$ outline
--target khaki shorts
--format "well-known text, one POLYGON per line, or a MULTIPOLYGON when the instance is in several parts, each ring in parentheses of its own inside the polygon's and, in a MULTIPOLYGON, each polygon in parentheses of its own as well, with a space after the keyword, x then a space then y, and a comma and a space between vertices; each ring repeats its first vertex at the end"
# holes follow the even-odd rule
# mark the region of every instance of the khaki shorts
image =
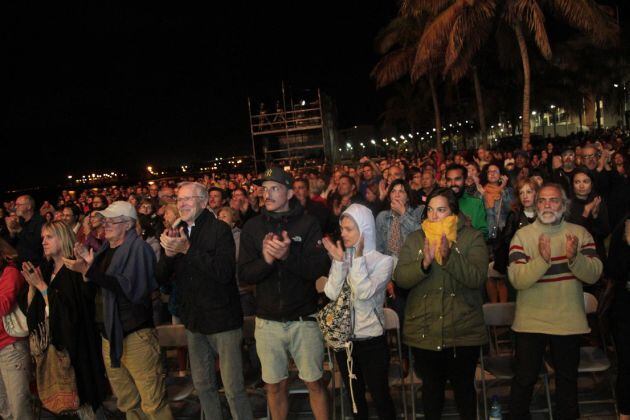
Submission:
POLYGON ((317 323, 312 321, 299 321, 279 322, 256 318, 255 336, 257 353, 262 364, 262 378, 265 383, 276 384, 287 378, 288 374, 289 354, 294 361, 299 373, 299 378, 305 382, 314 382, 320 379, 323 374, 324 344, 321 332, 317 323))

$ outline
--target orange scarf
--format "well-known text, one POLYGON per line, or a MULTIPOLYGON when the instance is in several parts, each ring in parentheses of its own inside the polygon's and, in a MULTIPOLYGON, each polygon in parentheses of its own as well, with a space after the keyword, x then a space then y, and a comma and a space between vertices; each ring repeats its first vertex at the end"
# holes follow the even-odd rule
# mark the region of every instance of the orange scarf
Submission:
POLYGON ((486 208, 493 208, 496 201, 500 199, 502 191, 502 187, 492 184, 487 184, 484 188, 484 196, 485 204, 486 208))

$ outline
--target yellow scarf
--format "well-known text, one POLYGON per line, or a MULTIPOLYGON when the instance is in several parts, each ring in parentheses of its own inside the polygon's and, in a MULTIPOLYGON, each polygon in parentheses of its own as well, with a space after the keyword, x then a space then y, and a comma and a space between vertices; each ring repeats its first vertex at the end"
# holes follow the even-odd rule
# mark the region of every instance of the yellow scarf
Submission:
POLYGON ((436 222, 432 222, 427 219, 422 223, 422 229, 429 244, 436 247, 435 260, 442 266, 442 257, 438 250, 441 245, 442 237, 445 233, 449 246, 457 239, 457 229, 458 217, 454 214, 436 222))

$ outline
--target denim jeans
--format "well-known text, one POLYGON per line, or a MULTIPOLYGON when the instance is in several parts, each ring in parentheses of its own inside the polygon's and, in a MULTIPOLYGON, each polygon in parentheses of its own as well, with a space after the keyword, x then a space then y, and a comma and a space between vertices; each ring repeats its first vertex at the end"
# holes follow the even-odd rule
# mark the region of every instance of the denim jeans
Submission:
POLYGON ((233 420, 252 420, 253 416, 251 406, 244 387, 241 346, 242 338, 242 329, 238 329, 207 335, 186 330, 191 369, 194 386, 198 394, 205 419, 223 419, 217 386, 217 380, 214 369, 216 356, 219 356, 220 370, 227 400, 233 420))
POLYGON ((0 350, 0 415, 3 419, 12 420, 29 420, 35 418, 32 407, 32 398, 29 387, 31 359, 26 340, 21 340, 6 346, 0 350))

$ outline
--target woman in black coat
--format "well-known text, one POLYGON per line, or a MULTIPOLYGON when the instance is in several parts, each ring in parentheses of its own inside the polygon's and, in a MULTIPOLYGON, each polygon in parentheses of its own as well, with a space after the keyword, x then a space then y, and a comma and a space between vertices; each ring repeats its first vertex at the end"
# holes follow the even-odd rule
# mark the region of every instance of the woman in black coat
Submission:
POLYGON ((602 262, 606 263, 606 255, 604 241, 611 231, 609 223, 607 205, 595 189, 595 177, 591 171, 583 167, 578 167, 572 173, 572 180, 571 184, 572 188, 571 201, 567 221, 576 224, 583 226, 593 237, 597 250, 598 256, 602 262))
POLYGON ((26 301, 26 315, 30 333, 42 335, 48 317, 50 343, 58 350, 66 350, 75 372, 81 410, 94 411, 100 406, 106 395, 106 381, 102 359, 99 336, 95 321, 95 290, 92 285, 84 282, 81 274, 72 271, 64 266, 63 258, 72 258, 75 234, 62 221, 54 221, 43 225, 42 234, 44 252, 47 262, 40 268, 35 269, 29 261, 23 264, 23 274, 29 285, 26 301))

